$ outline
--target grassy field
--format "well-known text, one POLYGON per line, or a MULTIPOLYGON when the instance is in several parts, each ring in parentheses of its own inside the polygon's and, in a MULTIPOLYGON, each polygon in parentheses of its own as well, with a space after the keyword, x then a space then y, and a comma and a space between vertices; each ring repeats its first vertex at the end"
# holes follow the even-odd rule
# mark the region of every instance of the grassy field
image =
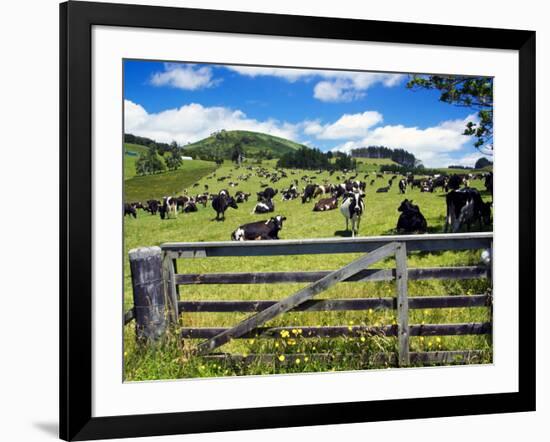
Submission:
MULTIPOLYGON (((125 181, 125 201, 129 202, 138 201, 145 201, 149 199, 158 198, 168 195, 175 195, 182 192, 182 190, 190 186, 202 177, 212 172, 217 167, 215 163, 197 160, 191 161, 184 161, 178 170, 166 172, 159 174, 143 176, 135 176, 130 179, 125 181)), ((126 154, 125 160, 130 159, 126 154)), ((135 157, 130 157, 131 162, 135 157)))
MULTIPOLYGON (((128 381, 154 379, 344 370, 372 368, 360 362, 358 358, 318 362, 305 358, 298 364, 275 363, 271 364, 230 365, 187 357, 187 350, 197 343, 187 339, 183 345, 176 339, 168 339, 157 347, 141 348, 135 345, 133 323, 125 327, 125 377, 128 381)), ((195 213, 178 215, 177 219, 163 220, 140 210, 137 219, 125 218, 125 251, 135 247, 156 245, 170 241, 212 241, 229 240, 232 231, 242 224, 268 217, 251 214, 261 179, 255 176, 229 191, 233 194, 238 190, 252 193, 251 200, 235 209, 227 209, 225 222, 213 221, 215 213, 209 205, 195 213)), ((351 353, 362 355, 375 351, 396 351, 396 339, 389 337, 318 339, 301 339, 298 335, 284 339, 267 339, 235 340, 223 346, 220 351, 245 354, 268 352, 284 356, 293 353, 351 353)), ((192 273, 303 270, 332 270, 349 263, 357 254, 251 258, 211 258, 178 261, 178 271, 192 273)), ((302 204, 300 199, 283 203, 278 194, 275 198, 275 213, 288 217, 280 234, 281 239, 338 237, 347 236, 344 219, 338 210, 327 212, 312 212, 313 203, 302 204)), ((168 186, 165 182, 169 175, 147 177, 151 181, 139 181, 136 177, 126 182, 132 193, 132 200, 144 199, 145 195, 160 196, 159 186, 172 189, 171 194, 176 194, 191 183, 198 180, 197 193, 203 190, 204 184, 208 184, 210 192, 216 192, 228 185, 217 181, 216 177, 230 175, 234 178, 247 172, 244 168, 237 170, 231 163, 225 163, 214 174, 204 168, 182 169, 168 186)), ((387 193, 375 193, 376 188, 387 185, 388 175, 366 189, 366 212, 361 222, 359 236, 393 234, 399 214, 396 210, 404 196, 399 194, 397 184, 387 193)), ((272 284, 268 285, 239 285, 181 286, 181 298, 187 300, 215 300, 280 299, 301 288, 305 284, 272 284)), ((286 314, 272 321, 268 325, 302 326, 309 325, 385 325, 395 323, 395 313, 392 309, 355 312, 303 312, 286 314)), ((430 350, 480 349, 486 351, 485 363, 492 360, 491 336, 456 336, 436 338, 411 338, 411 351, 430 350)), ((426 280, 409 282, 409 295, 420 296, 484 293, 488 286, 487 280, 463 281, 426 280)), ((487 308, 411 310, 410 324, 427 323, 477 322, 489 320, 487 308)), ((439 191, 432 194, 412 190, 405 197, 417 203, 427 220, 430 233, 443 232, 445 207, 445 194, 439 191)), ((322 294, 322 298, 344 298, 392 296, 395 292, 395 283, 343 283, 322 294)), ((408 264, 412 267, 471 265, 479 262, 479 252, 411 253, 408 264)), ((230 326, 249 315, 237 313, 186 313, 181 316, 181 325, 187 327, 230 326)), ((126 310, 132 307, 132 293, 127 252, 125 262, 124 299, 126 310)), ((288 187, 292 179, 299 177, 303 174, 299 171, 272 186, 280 190, 288 187)), ((393 267, 393 260, 387 260, 376 267, 393 267)), ((483 181, 473 180, 471 185, 481 190, 483 181)), ((317 182, 330 178, 326 172, 318 176, 317 182)), ((273 162, 264 162, 263 167, 273 166, 273 162)), ((489 196, 482 190, 483 199, 490 200, 489 196)))

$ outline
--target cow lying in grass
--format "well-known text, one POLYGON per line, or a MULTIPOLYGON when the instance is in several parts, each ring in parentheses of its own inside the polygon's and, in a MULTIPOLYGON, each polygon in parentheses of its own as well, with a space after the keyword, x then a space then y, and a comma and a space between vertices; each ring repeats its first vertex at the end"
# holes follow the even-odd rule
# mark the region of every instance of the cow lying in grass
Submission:
POLYGON ((422 233, 426 233, 427 229, 427 223, 425 218, 419 209, 418 205, 412 204, 412 200, 405 199, 401 204, 397 210, 401 212, 397 224, 397 232, 401 234, 422 233))
POLYGON ((274 240, 279 239, 278 234, 283 227, 283 223, 286 219, 286 217, 278 215, 269 219, 242 225, 231 234, 231 239, 235 241, 256 240, 274 240))
POLYGON ((314 206, 313 211, 317 212, 320 211, 327 211, 336 209, 338 205, 338 198, 336 197, 333 197, 329 198, 325 198, 318 201, 314 206))

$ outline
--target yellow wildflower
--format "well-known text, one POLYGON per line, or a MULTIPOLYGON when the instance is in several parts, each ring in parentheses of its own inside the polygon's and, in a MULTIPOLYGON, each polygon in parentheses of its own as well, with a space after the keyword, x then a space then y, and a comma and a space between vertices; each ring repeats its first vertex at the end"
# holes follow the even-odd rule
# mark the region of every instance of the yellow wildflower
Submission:
POLYGON ((440 336, 436 337, 436 342, 440 343, 441 342, 441 338, 439 337, 440 336))
POLYGON ((296 365, 297 364, 300 364, 301 362, 301 361, 299 358, 295 360, 296 365))
POLYGON ((304 361, 306 362, 310 359, 307 357, 308 356, 304 357, 304 361))
POLYGON ((283 355, 281 355, 278 357, 279 361, 283 362, 285 360, 285 356, 283 355))
POLYGON ((277 349, 279 347, 279 343, 278 342, 274 342, 276 343, 274 344, 277 349))
POLYGON ((124 357, 125 357, 129 354, 128 353, 126 350, 124 353, 124 357))
POLYGON ((255 340, 254 342, 254 339, 249 339, 249 344, 252 344, 250 345, 254 344, 255 340))
POLYGON ((361 336, 360 340, 362 341, 360 342, 365 342, 366 340, 367 339, 363 336, 361 336))
POLYGON ((369 308, 368 313, 371 314, 373 313, 373 309, 371 308, 369 308))

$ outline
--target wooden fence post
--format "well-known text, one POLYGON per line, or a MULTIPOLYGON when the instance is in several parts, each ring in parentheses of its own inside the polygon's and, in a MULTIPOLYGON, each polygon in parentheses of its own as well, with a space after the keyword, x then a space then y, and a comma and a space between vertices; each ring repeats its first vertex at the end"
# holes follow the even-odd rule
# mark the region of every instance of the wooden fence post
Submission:
POLYGON ((162 266, 162 250, 158 247, 146 247, 144 248, 133 249, 129 251, 129 257, 133 291, 134 311, 136 322, 136 339, 140 341, 156 341, 165 333, 167 324, 166 319, 166 305, 162 266))
POLYGON ((179 295, 175 279, 175 259, 170 258, 167 254, 165 254, 162 263, 162 270, 164 282, 165 297, 167 301, 167 309, 169 314, 169 318, 172 323, 177 323, 179 315, 178 306, 179 295))
POLYGON ((408 309, 408 281, 407 258, 407 251, 405 242, 400 242, 395 254, 396 262, 396 275, 397 297, 397 311, 398 333, 398 339, 399 365, 404 366, 409 365, 410 361, 409 346, 409 332, 408 309))

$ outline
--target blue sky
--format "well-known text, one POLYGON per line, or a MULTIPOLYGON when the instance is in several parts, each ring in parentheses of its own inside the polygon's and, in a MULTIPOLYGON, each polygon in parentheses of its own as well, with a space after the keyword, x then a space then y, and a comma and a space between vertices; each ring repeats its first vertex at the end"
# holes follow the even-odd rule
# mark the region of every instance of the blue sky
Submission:
POLYGON ((475 120, 476 110, 440 103, 438 92, 426 90, 412 91, 405 88, 407 76, 399 74, 197 64, 125 60, 124 70, 125 131, 164 142, 175 140, 182 145, 200 140, 217 130, 252 130, 284 137, 323 150, 340 150, 349 152, 353 148, 371 145, 383 145, 394 148, 403 148, 413 153, 429 167, 444 166, 455 164, 472 165, 481 155, 473 146, 473 139, 462 135, 466 121, 475 120))

